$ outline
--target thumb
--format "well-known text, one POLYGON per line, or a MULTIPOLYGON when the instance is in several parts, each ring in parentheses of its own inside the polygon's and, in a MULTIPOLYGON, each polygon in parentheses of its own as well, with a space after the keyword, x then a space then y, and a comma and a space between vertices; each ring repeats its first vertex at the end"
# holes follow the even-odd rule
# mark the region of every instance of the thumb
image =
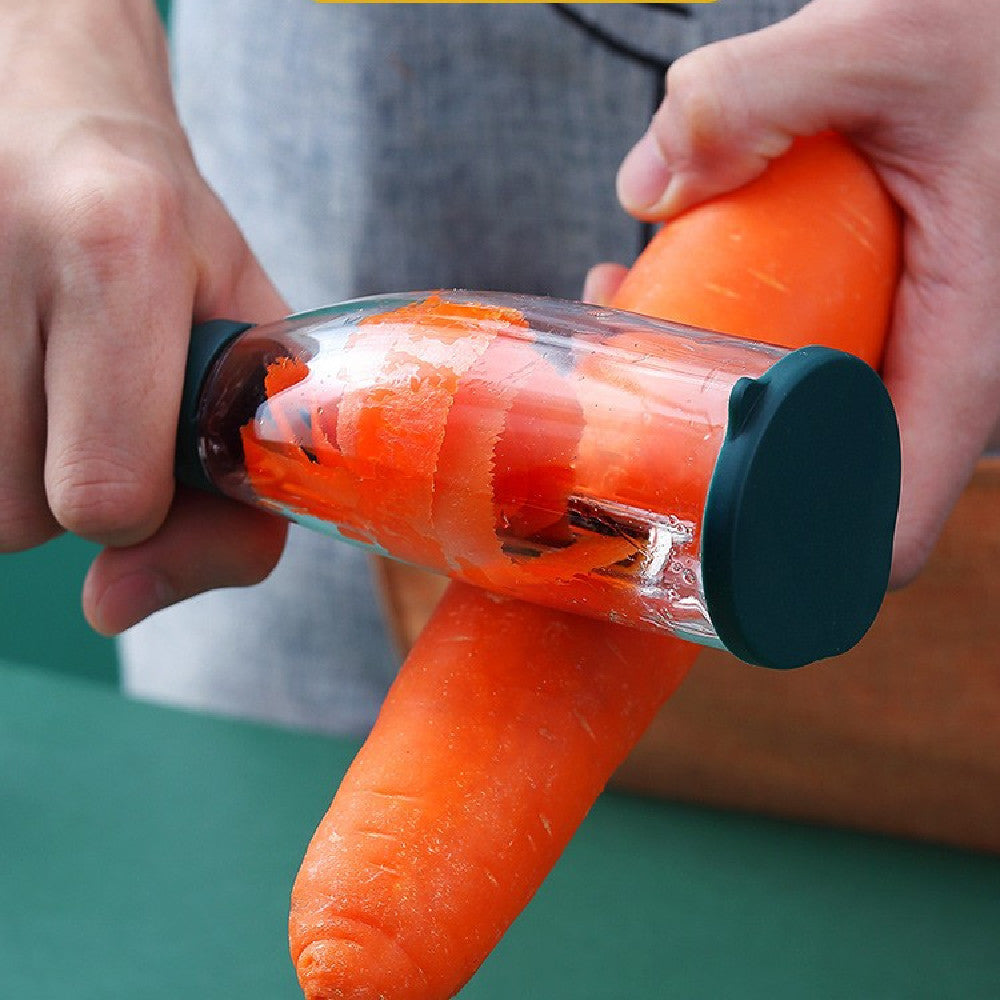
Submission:
POLYGON ((832 129, 850 134, 867 126, 878 114, 878 101, 873 98, 872 77, 864 65, 869 56, 861 32, 870 19, 858 18, 858 0, 815 1, 772 27, 700 48, 674 63, 667 75, 666 97, 647 130, 622 163, 618 177, 618 196, 625 209, 642 220, 667 218, 696 203, 749 182, 764 170, 770 160, 785 152, 795 137, 832 129), (850 66, 843 58, 831 58, 831 52, 851 52, 850 66))

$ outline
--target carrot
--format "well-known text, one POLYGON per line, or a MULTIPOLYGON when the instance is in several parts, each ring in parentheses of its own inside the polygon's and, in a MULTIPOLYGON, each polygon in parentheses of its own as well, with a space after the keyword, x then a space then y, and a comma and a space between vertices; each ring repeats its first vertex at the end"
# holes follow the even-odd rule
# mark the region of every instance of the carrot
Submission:
POLYGON ((663 227, 630 271, 613 302, 619 308, 791 348, 817 343, 854 353, 878 369, 899 269, 900 242, 897 210, 872 171, 859 165, 857 153, 839 136, 826 134, 796 144, 793 155, 778 158, 755 182, 693 210, 663 227))
POLYGON ((475 970, 554 863, 606 781, 682 676, 689 650, 676 639, 605 627, 601 623, 492 595, 458 583, 452 586, 418 641, 384 705, 377 726, 346 777, 338 801, 317 830, 294 891, 291 918, 292 954, 307 997, 450 997, 475 970), (634 677, 633 664, 656 659, 658 668, 634 677))
MULTIPOLYGON (((381 998, 443 1000, 461 988, 533 894, 612 773, 698 654, 690 644, 487 594, 453 583, 402 668, 374 727, 310 844, 292 892, 289 947, 308 1000, 381 998)), ((887 318, 899 259, 893 210, 863 163, 838 138, 826 136, 799 143, 767 177, 666 227, 637 265, 618 303, 689 321, 702 300, 697 321, 705 326, 775 337, 789 330, 804 341, 846 345, 877 358, 883 330, 873 321, 858 335, 858 314, 887 318), (765 260, 730 250, 735 222, 753 227, 742 239, 774 251, 765 260), (832 182, 839 207, 819 246, 811 243, 832 182), (813 257, 808 272, 826 276, 800 294, 804 255, 813 257), (837 279, 841 265, 861 283, 860 299, 852 282, 837 279), (680 223, 693 236, 676 242, 668 233, 680 223), (853 260, 864 258, 861 277, 853 260), (711 262, 716 250, 726 266, 711 262)), ((657 468, 652 443, 642 443, 632 453, 657 468)))
MULTIPOLYGON (((856 354, 877 368, 892 304, 900 252, 896 211, 873 173, 858 168, 857 153, 838 136, 826 135, 798 144, 794 155, 780 158, 755 182, 686 214, 662 228, 623 281, 615 297, 615 307, 790 348, 822 343, 856 354)), ((725 426, 715 425, 708 448, 699 442, 703 421, 692 421, 692 435, 664 449, 656 424, 645 423, 633 400, 649 399, 655 388, 640 370, 631 377, 630 393, 598 400, 597 407, 614 406, 619 418, 614 429, 603 426, 584 436, 578 469, 583 482, 597 481, 596 494, 636 506, 672 510, 682 518, 698 522, 725 426), (676 491, 650 500, 650 488, 676 491)), ((641 335, 614 338, 636 352, 650 339, 641 335)), ((699 392, 718 395, 721 387, 705 384, 699 392)))

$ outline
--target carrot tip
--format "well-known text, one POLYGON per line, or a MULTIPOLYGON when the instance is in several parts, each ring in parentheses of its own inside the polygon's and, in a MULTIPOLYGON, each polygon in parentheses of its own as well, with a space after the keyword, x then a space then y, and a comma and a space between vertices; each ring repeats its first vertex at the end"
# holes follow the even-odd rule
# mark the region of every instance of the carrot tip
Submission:
POLYGON ((348 918, 338 918, 334 935, 310 942, 299 954, 296 964, 296 972, 306 1000, 392 1000, 427 996, 427 976, 403 947, 386 932, 367 922, 348 918))

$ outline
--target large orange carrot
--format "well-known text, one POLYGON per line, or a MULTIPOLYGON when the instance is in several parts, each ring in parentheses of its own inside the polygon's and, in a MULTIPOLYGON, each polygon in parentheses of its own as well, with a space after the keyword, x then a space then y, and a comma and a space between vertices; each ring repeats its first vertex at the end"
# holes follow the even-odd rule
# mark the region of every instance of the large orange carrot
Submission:
POLYGON ((900 244, 897 212, 878 180, 849 145, 837 136, 827 134, 798 144, 753 183, 686 213, 662 229, 633 267, 614 298, 616 307, 788 347, 822 344, 856 354, 878 368, 899 267, 900 244))
MULTIPOLYGON (((401 670, 370 737, 346 776, 307 851, 292 893, 289 943, 303 989, 310 1000, 379 998, 445 1000, 467 981, 539 885, 610 776, 693 661, 698 648, 677 640, 556 612, 453 584, 401 670)), ((666 227, 646 252, 617 302, 651 313, 780 342, 793 330, 793 343, 824 342, 877 357, 898 269, 898 239, 891 208, 864 164, 838 139, 828 136, 800 144, 767 177, 666 227), (694 236, 677 241, 670 233, 678 227, 694 236), (860 317, 874 317, 858 334, 860 317)), ((638 436, 629 461, 647 462, 650 474, 670 459, 638 436)))
POLYGON ((291 916, 292 950, 307 997, 449 998, 473 972, 536 890, 613 771, 647 726, 658 706, 680 681, 691 653, 682 643, 487 594, 468 585, 453 585, 415 646, 386 701, 376 729, 357 758, 333 807, 318 828, 296 885, 291 916))

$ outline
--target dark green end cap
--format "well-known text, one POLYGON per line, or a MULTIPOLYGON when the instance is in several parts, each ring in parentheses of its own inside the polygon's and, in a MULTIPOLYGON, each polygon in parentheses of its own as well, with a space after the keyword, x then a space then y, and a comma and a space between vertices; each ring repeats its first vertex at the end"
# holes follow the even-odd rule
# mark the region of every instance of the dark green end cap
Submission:
POLYGON ((213 364, 225 348, 241 333, 248 329, 251 324, 225 320, 212 320, 194 327, 190 339, 179 418, 175 457, 175 478, 186 485, 210 492, 218 492, 207 476, 198 449, 199 433, 199 405, 203 386, 213 364))
POLYGON ((878 374, 855 356, 815 345, 792 352, 757 379, 739 379, 730 395, 728 428, 708 493, 702 535, 703 586, 710 616, 723 645, 743 661, 775 668, 791 668, 843 653, 859 642, 874 620, 887 589, 900 484, 899 433, 891 400, 878 374))

